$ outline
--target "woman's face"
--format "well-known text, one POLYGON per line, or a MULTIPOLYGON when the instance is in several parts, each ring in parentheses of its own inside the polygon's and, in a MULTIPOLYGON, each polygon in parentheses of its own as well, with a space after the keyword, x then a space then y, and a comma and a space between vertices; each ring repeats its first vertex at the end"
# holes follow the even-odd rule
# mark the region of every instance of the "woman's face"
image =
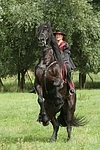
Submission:
POLYGON ((62 34, 58 34, 58 32, 55 36, 57 41, 63 40, 63 35, 62 34))

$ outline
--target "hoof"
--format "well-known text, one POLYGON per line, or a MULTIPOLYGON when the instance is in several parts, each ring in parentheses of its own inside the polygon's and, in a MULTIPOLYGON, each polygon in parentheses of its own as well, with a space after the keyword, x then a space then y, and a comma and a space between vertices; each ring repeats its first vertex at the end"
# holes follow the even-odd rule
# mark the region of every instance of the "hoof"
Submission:
POLYGON ((44 127, 45 126, 49 125, 49 120, 48 122, 44 122, 42 123, 44 127))
POLYGON ((50 119, 48 118, 47 114, 43 114, 45 115, 42 115, 42 122, 46 123, 49 122, 50 119))
POLYGON ((45 126, 49 125, 49 121, 50 121, 47 115, 43 115, 39 114, 39 116, 37 120, 37 122, 41 123, 42 121, 43 126, 45 126))
POLYGON ((49 121, 50 121, 47 115, 43 115, 42 120, 43 124, 42 122, 43 126, 45 126, 49 125, 49 121))
POLYGON ((51 138, 50 138, 49 142, 56 142, 57 139, 51 138))
POLYGON ((67 142, 71 139, 68 137, 67 140, 67 142))
POLYGON ((37 122, 42 122, 42 117, 39 113, 39 116, 37 120, 37 122))

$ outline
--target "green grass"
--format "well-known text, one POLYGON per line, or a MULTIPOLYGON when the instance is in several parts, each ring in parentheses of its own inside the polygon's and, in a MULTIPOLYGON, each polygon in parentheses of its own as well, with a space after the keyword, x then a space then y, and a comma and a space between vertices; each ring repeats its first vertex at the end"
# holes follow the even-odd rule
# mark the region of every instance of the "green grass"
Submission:
POLYGON ((45 127, 40 124, 36 121, 38 116, 39 110, 39 106, 37 102, 37 96, 29 93, 1 93, 0 96, 0 150, 100 150, 100 90, 77 90, 77 99, 76 114, 83 115, 85 115, 87 119, 89 122, 86 126, 77 128, 73 127, 71 140, 68 142, 66 142, 67 135, 66 130, 66 128, 62 128, 61 126, 58 134, 58 138, 56 142, 50 143, 48 142, 50 137, 52 133, 52 125, 50 124, 49 126, 45 127))

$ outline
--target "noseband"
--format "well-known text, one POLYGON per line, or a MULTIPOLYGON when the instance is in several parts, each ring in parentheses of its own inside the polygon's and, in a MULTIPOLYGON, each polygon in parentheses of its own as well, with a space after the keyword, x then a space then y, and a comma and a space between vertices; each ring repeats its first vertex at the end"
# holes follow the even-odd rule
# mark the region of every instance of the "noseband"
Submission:
POLYGON ((47 44, 48 36, 45 36, 47 35, 43 32, 42 31, 39 35, 39 38, 38 38, 40 46, 41 46, 42 43, 42 46, 46 46, 47 44), (42 37, 42 38, 41 39, 41 37, 42 37))

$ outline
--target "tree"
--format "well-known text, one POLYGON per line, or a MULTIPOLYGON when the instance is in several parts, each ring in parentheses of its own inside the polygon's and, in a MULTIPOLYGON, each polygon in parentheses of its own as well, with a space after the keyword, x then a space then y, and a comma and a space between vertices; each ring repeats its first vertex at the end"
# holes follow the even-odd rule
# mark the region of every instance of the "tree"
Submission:
POLYGON ((7 75, 7 74, 12 75, 18 73, 18 85, 21 89, 25 88, 23 87, 25 82, 24 77, 26 72, 36 61, 36 56, 38 55, 38 51, 36 39, 36 27, 42 19, 42 9, 40 9, 41 7, 41 0, 37 1, 29 0, 28 2, 25 0, 22 1, 18 0, 8 0, 10 1, 5 0, 1 2, 1 7, 4 13, 2 13, 1 18, 2 22, 0 26, 2 27, 2 37, 4 33, 4 38, 2 38, 1 47, 1 52, 2 56, 0 57, 1 67, 4 68, 5 65, 7 69, 2 69, 2 73, 3 77, 7 75), (3 71, 7 73, 5 75, 3 72, 3 71), (6 61, 3 61, 3 59, 5 60, 6 58, 6 61), (3 53, 5 50, 5 54, 3 53), (37 52, 36 50, 37 48, 37 52))
MULTIPOLYGON (((46 1, 41 0, 35 1, 37 0, 28 0, 30 1, 24 0, 2 0, 0 3, 0 35, 1 33, 0 40, 0 78, 5 76, 10 75, 18 74, 18 84, 23 90, 24 82, 24 78, 25 72, 35 64, 40 52, 37 46, 36 31, 37 25, 42 21, 50 21, 52 25, 53 30, 58 29, 58 28, 64 30, 67 34, 66 39, 71 47, 72 57, 79 71, 80 81, 80 87, 84 87, 82 80, 83 78, 85 84, 86 74, 90 72, 95 72, 96 74, 99 70, 100 62, 100 54, 99 50, 100 46, 100 14, 99 10, 94 12, 94 7, 91 6, 93 5, 86 0, 44 0, 46 1)), ((92 2, 97 1, 95 0, 92 2)))
POLYGON ((98 0, 94 0, 90 3, 93 5, 94 11, 97 11, 95 12, 100 11, 100 1, 98 0))
POLYGON ((7 70, 6 66, 8 63, 7 55, 8 57, 6 42, 6 36, 5 32, 7 32, 7 30, 3 25, 3 20, 2 16, 6 15, 5 14, 4 9, 3 10, 1 3, 2 5, 2 1, 0 1, 0 83, 3 87, 4 86, 1 78, 6 76, 8 72, 8 68, 7 70))
POLYGON ((61 0, 63 1, 58 0, 58 1, 53 0, 46 3, 48 4, 46 5, 47 9, 45 9, 45 14, 47 14, 47 18, 45 19, 49 19, 54 25, 54 29, 55 27, 55 26, 64 30, 67 34, 67 38, 69 43, 70 43, 71 47, 72 56, 79 72, 79 78, 80 88, 84 88, 85 87, 86 75, 87 73, 92 72, 96 73, 99 71, 100 59, 100 54, 99 50, 100 46, 100 21, 99 23, 100 18, 98 15, 94 13, 92 5, 86 0, 75 0, 77 1, 71 0, 61 0), (55 9, 53 11, 53 5, 56 3, 55 9))

